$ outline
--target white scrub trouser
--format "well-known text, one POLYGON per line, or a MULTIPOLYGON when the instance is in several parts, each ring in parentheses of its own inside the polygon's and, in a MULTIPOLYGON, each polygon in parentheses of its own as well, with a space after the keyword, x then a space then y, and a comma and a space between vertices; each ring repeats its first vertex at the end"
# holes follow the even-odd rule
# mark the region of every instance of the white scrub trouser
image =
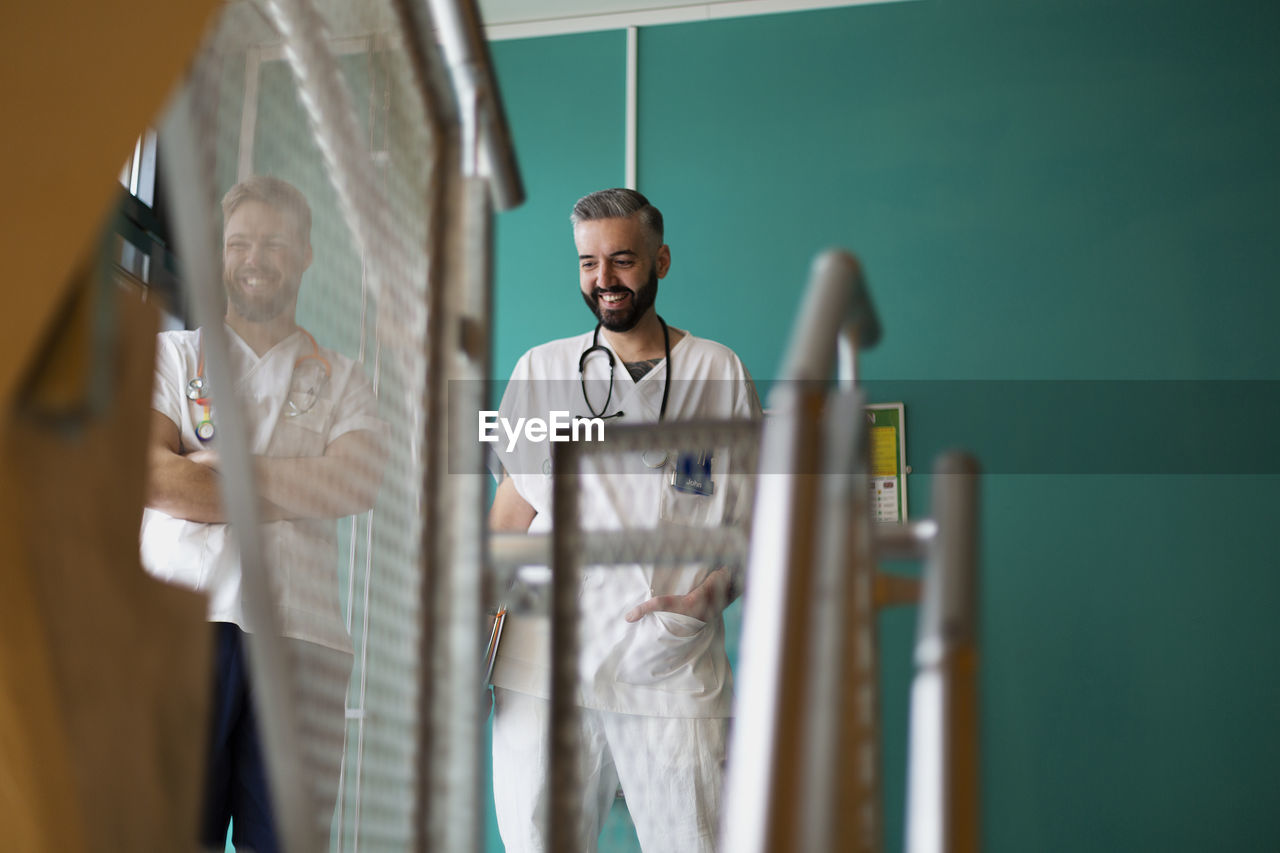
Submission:
MULTIPOLYGON (((584 834, 573 851, 596 852, 598 838, 620 783, 644 853, 714 853, 718 827, 728 722, 727 718, 688 719, 621 714, 578 708, 581 731, 580 762, 577 773, 583 787, 584 834)), ((549 701, 525 694, 494 688, 493 765, 495 803, 501 837, 508 853, 547 853, 546 816, 550 794, 547 776, 549 761, 548 739, 549 701)))

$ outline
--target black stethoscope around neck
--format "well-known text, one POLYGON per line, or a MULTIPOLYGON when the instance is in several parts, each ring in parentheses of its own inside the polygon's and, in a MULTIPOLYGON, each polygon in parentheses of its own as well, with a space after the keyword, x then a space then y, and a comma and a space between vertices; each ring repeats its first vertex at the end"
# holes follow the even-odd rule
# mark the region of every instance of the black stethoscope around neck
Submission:
MULTIPOLYGON (((598 322, 593 333, 592 345, 581 354, 579 362, 580 384, 584 400, 592 418, 604 420, 623 416, 624 412, 620 410, 610 415, 605 415, 612 397, 614 382, 615 359, 612 351, 607 347, 599 343, 599 335, 602 324, 598 322), (598 351, 604 352, 609 357, 609 384, 605 402, 598 413, 592 406, 587 391, 585 380, 585 362, 590 355, 598 351)), ((665 417, 669 394, 671 377, 671 346, 668 326, 660 316, 656 315, 663 331, 664 349, 666 372, 658 422, 665 417)))

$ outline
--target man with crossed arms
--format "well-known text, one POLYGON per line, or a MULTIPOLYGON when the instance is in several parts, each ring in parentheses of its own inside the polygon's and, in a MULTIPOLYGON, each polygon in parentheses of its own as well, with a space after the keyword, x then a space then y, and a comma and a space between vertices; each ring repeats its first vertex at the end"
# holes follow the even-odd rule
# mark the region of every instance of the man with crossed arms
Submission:
POLYGON ((262 541, 294 674, 301 672, 309 694, 298 703, 306 799, 317 828, 326 837, 336 798, 345 722, 345 689, 353 661, 351 642, 339 607, 335 519, 370 509, 379 485, 387 428, 379 418, 373 389, 358 363, 321 346, 295 320, 301 278, 312 262, 310 205, 297 189, 278 178, 255 176, 233 187, 224 198, 223 282, 228 300, 225 319, 235 387, 210 391, 205 373, 206 342, 201 330, 163 332, 159 335, 150 442, 148 494, 141 535, 143 565, 161 579, 208 593, 208 619, 215 624, 215 681, 200 843, 221 851, 231 820, 234 845, 263 853, 278 850, 254 695, 246 669, 245 622, 239 554, 221 499, 216 446, 217 402, 234 392, 246 416, 262 525, 262 541))

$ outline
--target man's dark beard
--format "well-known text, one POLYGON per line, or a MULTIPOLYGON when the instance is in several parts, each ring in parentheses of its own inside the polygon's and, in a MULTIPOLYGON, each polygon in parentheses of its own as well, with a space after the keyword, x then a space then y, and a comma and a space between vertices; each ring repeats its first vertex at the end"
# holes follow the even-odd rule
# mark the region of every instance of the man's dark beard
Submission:
MULTIPOLYGON (((606 330, 620 333, 627 332, 634 328, 649 309, 655 305, 658 288, 658 277, 655 269, 651 269, 649 278, 645 285, 635 292, 625 308, 615 309, 603 309, 600 304, 599 290, 593 290, 591 294, 582 293, 584 301, 606 330)), ((608 289, 602 292, 616 292, 628 289, 620 287, 608 289)))

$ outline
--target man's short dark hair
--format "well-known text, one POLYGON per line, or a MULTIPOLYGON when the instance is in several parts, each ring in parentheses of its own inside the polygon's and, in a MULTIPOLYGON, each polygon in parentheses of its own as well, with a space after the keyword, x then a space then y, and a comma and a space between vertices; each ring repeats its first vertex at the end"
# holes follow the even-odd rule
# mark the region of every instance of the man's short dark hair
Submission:
POLYGON ((650 203, 644 195, 635 190, 624 188, 614 188, 597 191, 583 197, 575 203, 571 216, 571 223, 575 226, 583 222, 614 218, 629 218, 634 215, 638 215, 642 224, 656 237, 656 246, 662 245, 664 233, 663 217, 660 211, 650 203))
POLYGON ((221 200, 225 225, 237 208, 247 201, 256 201, 292 215, 298 227, 300 236, 306 244, 310 243, 311 211, 305 196, 290 183, 274 176, 254 175, 233 186, 221 200))

